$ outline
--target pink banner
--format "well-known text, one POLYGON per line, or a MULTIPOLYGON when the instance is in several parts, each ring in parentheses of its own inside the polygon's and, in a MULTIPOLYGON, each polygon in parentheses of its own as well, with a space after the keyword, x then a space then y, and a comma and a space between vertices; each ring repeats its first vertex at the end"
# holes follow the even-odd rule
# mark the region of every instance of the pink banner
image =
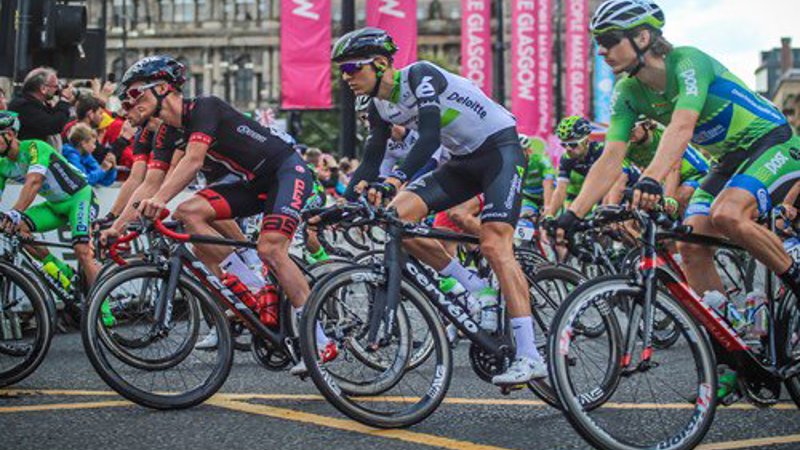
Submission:
POLYGON ((565 88, 566 106, 565 110, 567 115, 580 115, 588 118, 590 102, 590 93, 589 88, 590 72, 589 68, 590 60, 589 11, 589 0, 566 0, 565 5, 566 16, 565 59, 565 88))
POLYGON ((380 28, 388 32, 392 37, 398 46, 398 51, 395 57, 394 67, 403 67, 417 60, 417 0, 367 0, 367 15, 366 22, 368 26, 380 28))
POLYGON ((491 6, 490 0, 462 0, 461 60, 462 62, 461 75, 472 81, 481 88, 484 93, 491 97, 492 93, 492 71, 491 6))
POLYGON ((554 83, 552 69, 553 34, 551 29, 552 15, 552 0, 512 0, 512 111, 517 119, 517 128, 520 133, 546 138, 552 134, 554 113, 553 96, 554 83))
POLYGON ((332 107, 331 67, 330 57, 331 41, 331 0, 287 0, 281 2, 281 77, 282 109, 327 109, 332 107))

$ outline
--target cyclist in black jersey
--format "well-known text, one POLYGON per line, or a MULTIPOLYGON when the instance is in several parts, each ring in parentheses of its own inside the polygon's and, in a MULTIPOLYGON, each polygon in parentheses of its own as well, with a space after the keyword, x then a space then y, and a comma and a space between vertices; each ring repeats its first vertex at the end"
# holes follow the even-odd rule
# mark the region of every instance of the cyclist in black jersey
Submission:
MULTIPOLYGON (((207 160, 216 161, 244 179, 240 182, 209 187, 178 206, 173 215, 184 223, 188 232, 201 235, 219 235, 211 224, 215 221, 265 213, 257 246, 259 256, 272 270, 298 314, 309 293, 309 285, 288 254, 291 239, 301 218, 300 212, 313 187, 311 175, 286 138, 248 118, 217 97, 185 98, 180 90, 185 80, 185 66, 169 56, 155 56, 142 59, 129 68, 121 82, 123 105, 127 110, 134 110, 144 119, 158 117, 167 125, 181 129, 187 142, 185 154, 155 194, 141 202, 138 210, 146 217, 153 218, 159 215, 168 202, 192 182, 207 160)), ((219 246, 193 245, 197 256, 220 276, 219 265, 233 250, 219 246)), ((327 348, 327 341, 320 348, 327 348)))
MULTIPOLYGON (((416 180, 398 194, 391 204, 403 220, 419 221, 431 211, 443 211, 484 192, 486 204, 481 216, 481 249, 497 276, 508 304, 517 345, 516 359, 507 372, 492 379, 495 384, 518 384, 547 375, 546 366, 535 345, 527 283, 513 253, 513 234, 521 203, 521 188, 526 168, 526 159, 516 131, 514 116, 487 97, 470 81, 452 74, 428 62, 418 62, 402 69, 393 68, 393 55, 398 49, 386 31, 374 28, 365 28, 343 35, 334 46, 332 60, 338 64, 344 80, 355 94, 374 97, 367 114, 371 127, 364 158, 351 182, 354 187, 361 179, 374 179, 384 155, 392 123, 419 131, 419 138, 401 165, 369 193, 371 201, 378 202, 395 194, 431 157, 442 144, 454 157, 434 171, 416 180)), ((484 289, 456 259, 450 257, 439 242, 420 239, 404 241, 408 251, 446 276, 453 276, 469 291, 478 295, 484 289)))

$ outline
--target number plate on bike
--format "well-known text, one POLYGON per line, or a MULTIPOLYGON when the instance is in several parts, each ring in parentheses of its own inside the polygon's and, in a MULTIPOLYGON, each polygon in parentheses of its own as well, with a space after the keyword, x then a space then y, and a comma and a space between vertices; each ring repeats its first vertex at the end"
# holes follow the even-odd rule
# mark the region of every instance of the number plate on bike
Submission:
POLYGON ((531 241, 535 234, 535 228, 524 227, 518 226, 515 231, 515 238, 519 239, 523 241, 531 241))

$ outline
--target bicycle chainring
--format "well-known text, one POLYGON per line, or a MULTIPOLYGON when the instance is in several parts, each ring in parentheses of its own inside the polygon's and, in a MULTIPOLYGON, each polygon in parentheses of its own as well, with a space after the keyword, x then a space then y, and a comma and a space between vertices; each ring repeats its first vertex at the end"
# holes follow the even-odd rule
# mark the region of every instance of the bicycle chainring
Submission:
POLYGON ((268 370, 278 372, 285 370, 291 364, 292 360, 288 353, 283 349, 276 349, 270 342, 266 341, 260 337, 253 335, 252 338, 251 351, 254 358, 259 364, 268 370))
POLYGON ((779 401, 781 392, 781 383, 776 380, 751 380, 741 377, 739 380, 740 389, 751 403, 758 407, 765 408, 773 406, 779 401))
POLYGON ((497 375, 504 372, 507 367, 507 361, 503 358, 486 352, 481 348, 475 344, 470 344, 469 356, 471 367, 478 377, 484 381, 491 382, 492 378, 497 375))

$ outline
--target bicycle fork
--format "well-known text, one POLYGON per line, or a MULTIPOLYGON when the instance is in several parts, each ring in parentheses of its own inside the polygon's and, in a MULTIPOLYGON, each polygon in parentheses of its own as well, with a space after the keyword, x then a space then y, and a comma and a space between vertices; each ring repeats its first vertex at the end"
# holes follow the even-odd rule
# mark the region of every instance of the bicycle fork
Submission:
POLYGON ((390 223, 388 227, 389 238, 385 246, 385 254, 384 259, 387 270, 386 282, 380 285, 376 292, 375 299, 370 316, 370 321, 368 335, 368 345, 374 350, 380 347, 381 338, 389 339, 396 319, 396 313, 399 302, 402 273, 402 261, 403 257, 402 240, 402 228, 394 223, 390 223), (385 323, 384 336, 379 336, 381 323, 385 323))
POLYGON ((625 351, 622 357, 621 365, 627 374, 636 371, 646 371, 654 365, 651 361, 653 351, 652 344, 652 336, 654 317, 654 304, 657 291, 656 280, 656 273, 659 262, 655 244, 656 240, 656 227, 649 222, 644 232, 646 245, 642 248, 643 256, 639 267, 642 272, 642 282, 645 288, 643 304, 634 303, 630 311, 628 325, 626 334, 625 351), (643 317, 642 342, 642 349, 639 362, 635 368, 629 368, 632 362, 632 357, 637 342, 638 328, 643 317))

